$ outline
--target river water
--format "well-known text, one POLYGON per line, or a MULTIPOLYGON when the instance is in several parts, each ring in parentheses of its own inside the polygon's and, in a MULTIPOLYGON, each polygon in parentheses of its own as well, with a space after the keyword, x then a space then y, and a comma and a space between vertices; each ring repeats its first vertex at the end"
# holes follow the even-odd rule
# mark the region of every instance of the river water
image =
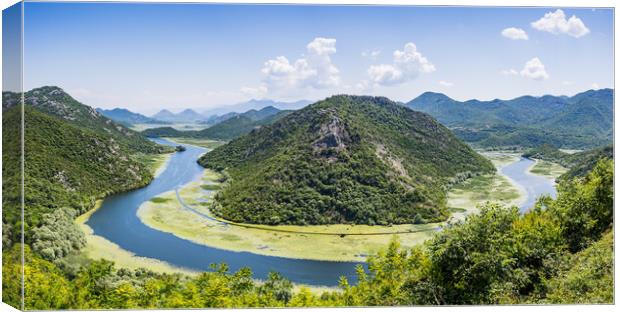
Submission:
MULTIPOLYGON (((173 154, 163 172, 146 187, 106 198, 99 209, 93 213, 87 223, 93 230, 95 234, 101 236, 138 256, 161 260, 176 266, 198 271, 211 271, 210 263, 227 263, 232 272, 246 266, 251 268, 256 278, 265 279, 270 271, 277 271, 293 282, 311 285, 336 286, 340 276, 346 276, 350 282, 356 282, 355 269, 356 265, 361 264, 366 267, 365 263, 325 261, 294 259, 261 255, 245 252, 237 252, 209 247, 176 237, 172 234, 159 231, 144 225, 135 214, 142 203, 161 193, 176 189, 200 178, 204 169, 195 162, 207 149, 185 144, 188 150, 173 154)), ((552 181, 527 173, 531 160, 523 158, 519 161, 502 168, 502 172, 521 185, 528 192, 527 200, 521 205, 522 211, 531 206, 538 195, 545 193, 556 194, 552 181)), ((173 142, 163 139, 153 139, 156 143, 174 146, 173 142)))

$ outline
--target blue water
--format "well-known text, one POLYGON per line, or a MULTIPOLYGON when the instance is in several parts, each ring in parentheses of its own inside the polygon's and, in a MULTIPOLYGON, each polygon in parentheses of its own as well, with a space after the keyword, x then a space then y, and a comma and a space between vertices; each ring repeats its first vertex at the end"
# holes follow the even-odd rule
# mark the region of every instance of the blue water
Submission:
POLYGON ((537 198, 543 195, 549 195, 553 198, 556 198, 557 194, 554 181, 550 179, 529 173, 529 167, 535 164, 533 160, 522 157, 519 161, 510 164, 500 169, 501 173, 509 177, 526 191, 526 198, 519 206, 520 211, 525 212, 533 207, 537 198))
MULTIPOLYGON (((243 267, 250 267, 256 278, 265 279, 270 271, 277 271, 293 282, 314 285, 336 286, 340 276, 345 276, 351 281, 356 281, 355 268, 358 263, 292 259, 279 257, 259 255, 253 253, 228 251, 197 244, 177 237, 171 234, 155 230, 143 224, 135 214, 142 203, 161 193, 172 190, 200 178, 204 169, 195 162, 207 149, 188 145, 186 151, 173 154, 165 170, 146 187, 125 193, 110 196, 104 200, 101 207, 92 215, 87 223, 93 230, 95 234, 103 237, 138 256, 147 257, 162 260, 179 267, 208 272, 212 263, 226 263, 233 272, 243 267)), ((176 145, 172 142, 162 139, 153 139, 157 144, 176 145)))

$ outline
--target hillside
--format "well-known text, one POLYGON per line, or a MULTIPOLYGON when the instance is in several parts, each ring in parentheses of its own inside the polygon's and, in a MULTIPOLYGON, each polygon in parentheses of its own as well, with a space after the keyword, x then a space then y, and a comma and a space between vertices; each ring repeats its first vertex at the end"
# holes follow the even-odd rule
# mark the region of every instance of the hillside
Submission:
MULTIPOLYGON (((129 129, 119 123, 115 122, 99 113, 93 108, 83 104, 73 98, 59 87, 49 86, 29 90, 24 96, 26 105, 34 107, 43 112, 61 119, 76 126, 88 129, 100 134, 110 136, 121 146, 125 148, 136 152, 155 153, 161 152, 164 148, 149 141, 139 133, 129 129)), ((14 106, 18 103, 19 93, 7 92, 3 92, 3 109, 8 109, 14 106)))
POLYGON ((444 220, 449 214, 446 208, 445 189, 451 183, 471 175, 495 170, 492 164, 460 141, 446 128, 426 114, 412 111, 385 98, 346 96, 334 96, 294 112, 272 124, 258 129, 210 152, 199 159, 200 165, 217 170, 225 170, 231 178, 228 186, 218 193, 214 213, 234 221, 274 224, 318 224, 341 223, 376 224, 403 223, 421 223, 444 220))
POLYGON ((472 100, 461 102, 454 100, 443 94, 428 92, 407 103, 406 106, 412 109, 428 113, 453 130, 457 136, 466 141, 482 147, 520 146, 535 147, 545 143, 564 148, 590 148, 610 143, 612 138, 613 120, 613 90, 609 89, 591 90, 569 97, 547 95, 542 97, 524 96, 509 100, 500 100, 484 101, 472 100))
POLYGON ((258 111, 251 110, 242 114, 237 114, 218 123, 206 129, 195 131, 183 131, 177 130, 171 127, 164 127, 147 129, 142 132, 145 135, 151 137, 190 137, 226 141, 231 140, 246 134, 258 127, 270 124, 287 115, 291 111, 281 111, 271 107, 267 107, 258 111))
MULTIPOLYGON (((95 200, 110 194, 146 185, 152 179, 152 175, 145 165, 135 160, 126 148, 121 145, 112 137, 71 123, 43 112, 26 104, 25 109, 25 221, 30 226, 38 225, 43 214, 65 207, 81 213, 93 207, 95 200)), ((11 223, 17 222, 19 215, 19 194, 15 187, 4 183, 14 183, 19 171, 19 151, 6 148, 3 152, 3 186, 5 190, 3 201, 5 213, 2 217, 11 223)), ((3 113, 3 127, 7 129, 17 129, 21 120, 19 107, 15 106, 3 113)), ((3 146, 19 146, 19 137, 3 131, 3 146)))
POLYGON ((566 167, 570 170, 558 178, 559 180, 566 179, 570 179, 576 177, 583 177, 592 170, 598 161, 602 159, 613 159, 613 145, 605 146, 572 154, 566 153, 550 145, 546 144, 530 150, 523 154, 523 157, 538 159, 554 162, 566 167))
POLYGON ((97 111, 103 115, 115 121, 123 124, 129 126, 136 124, 168 124, 168 122, 158 120, 145 116, 141 114, 132 112, 126 109, 120 108, 116 108, 107 110, 98 108, 97 111))

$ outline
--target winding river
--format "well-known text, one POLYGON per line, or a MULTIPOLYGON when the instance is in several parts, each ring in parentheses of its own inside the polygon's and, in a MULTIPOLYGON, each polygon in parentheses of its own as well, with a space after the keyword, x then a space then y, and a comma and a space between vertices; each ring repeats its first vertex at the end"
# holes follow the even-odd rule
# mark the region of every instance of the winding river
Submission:
MULTIPOLYGON (((294 283, 328 286, 336 286, 340 276, 345 276, 351 281, 356 281, 355 266, 360 263, 293 259, 242 252, 227 251, 198 244, 177 237, 172 234, 155 230, 143 224, 135 214, 142 203, 159 194, 179 187, 200 178, 204 169, 195 162, 207 149, 184 144, 188 150, 172 154, 166 169, 146 187, 132 191, 111 196, 104 200, 101 207, 92 214, 87 223, 93 230, 95 234, 101 236, 138 256, 152 258, 165 261, 176 266, 201 271, 211 271, 210 263, 227 263, 231 271, 235 271, 245 266, 250 267, 254 273, 255 278, 266 279, 270 271, 277 271, 294 283)), ((162 139, 153 139, 157 143, 173 146, 178 144, 162 139)))
POLYGON ((549 195, 553 198, 556 198, 557 194, 554 181, 548 178, 530 173, 529 168, 535 164, 535 161, 527 158, 521 157, 520 160, 505 166, 500 169, 500 172, 504 175, 508 177, 526 192, 526 198, 519 205, 520 212, 525 212, 534 206, 536 199, 542 195, 549 195))
MULTIPOLYGON (((270 271, 276 271, 295 283, 326 286, 336 286, 340 276, 346 276, 350 282, 356 282, 355 269, 356 265, 365 263, 306 260, 261 255, 245 252, 236 252, 209 247, 176 237, 172 234, 155 230, 143 224, 135 214, 142 203, 161 193, 176 189, 201 177, 203 168, 196 163, 196 159, 208 149, 186 144, 187 150, 173 154, 163 172, 146 187, 132 191, 111 196, 104 200, 101 207, 91 215, 87 223, 93 230, 95 235, 101 236, 138 256, 161 260, 179 267, 200 271, 209 271, 211 263, 227 263, 232 272, 246 266, 250 267, 256 278, 265 279, 270 271)), ((547 179, 527 173, 529 168, 534 162, 523 158, 521 160, 503 167, 501 171, 523 187, 527 194, 527 199, 521 206, 522 211, 531 206, 538 195, 545 193, 555 194, 553 183, 547 179)), ((172 146, 176 143, 163 139, 152 139, 157 143, 172 146)))

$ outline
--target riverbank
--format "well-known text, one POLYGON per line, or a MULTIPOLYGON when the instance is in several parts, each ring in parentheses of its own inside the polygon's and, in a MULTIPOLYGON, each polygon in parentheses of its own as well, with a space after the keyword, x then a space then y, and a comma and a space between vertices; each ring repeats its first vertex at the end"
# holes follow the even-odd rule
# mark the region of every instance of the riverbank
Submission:
POLYGON ((162 273, 181 273, 191 275, 195 275, 199 272, 173 266, 165 262, 154 259, 136 256, 135 254, 123 249, 116 244, 100 236, 94 234, 93 230, 86 223, 92 214, 101 206, 102 200, 99 200, 93 209, 77 217, 74 221, 84 233, 86 237, 86 246, 80 252, 89 259, 97 260, 104 259, 115 262, 116 268, 126 268, 131 269, 146 268, 155 272, 162 273))
POLYGON ((282 226, 252 225, 230 223, 226 224, 210 214, 207 207, 215 192, 203 189, 202 185, 216 185, 218 176, 207 169, 201 181, 193 182, 185 186, 178 192, 172 191, 161 194, 141 206, 137 213, 140 220, 148 226, 158 230, 170 233, 180 238, 211 247, 235 251, 245 251, 263 255, 301 259, 339 261, 364 261, 367 256, 385 247, 397 232, 403 232, 397 236, 405 246, 413 246, 427 239, 440 224, 406 225, 395 225, 391 227, 383 227, 359 225, 282 226))
POLYGON ((538 159, 534 159, 535 163, 529 168, 528 172, 532 174, 543 176, 547 178, 555 180, 558 177, 568 171, 568 169, 556 163, 538 159))
MULTIPOLYGON (((246 224, 241 224, 219 219, 210 213, 208 209, 215 191, 219 188, 217 173, 206 170, 201 179, 186 185, 177 191, 165 192, 142 204, 138 210, 137 215, 143 223, 154 229, 172 234, 180 238, 211 247, 235 251, 244 251, 262 255, 301 259, 337 261, 365 261, 368 255, 377 252, 386 246, 393 237, 397 237, 404 247, 412 247, 421 243, 430 238, 444 223, 418 224, 407 224, 388 226, 346 225, 288 226, 277 226, 246 224)), ((506 177, 498 174, 475 177, 452 189, 448 196, 448 205, 453 212, 451 221, 463 219, 467 215, 478 211, 478 206, 488 201, 511 205, 521 202, 525 194, 506 177)), ((487 155, 498 168, 519 160, 518 155, 491 154, 487 155)))

